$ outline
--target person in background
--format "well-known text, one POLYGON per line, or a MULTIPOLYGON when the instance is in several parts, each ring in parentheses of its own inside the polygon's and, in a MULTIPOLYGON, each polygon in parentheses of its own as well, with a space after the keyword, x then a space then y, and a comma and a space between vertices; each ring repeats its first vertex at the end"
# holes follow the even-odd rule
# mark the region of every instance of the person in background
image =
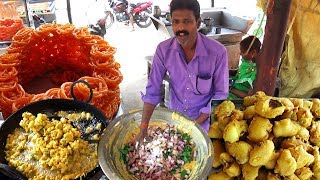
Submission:
POLYGON ((201 22, 200 13, 200 6, 197 0, 172 0, 170 6, 170 14, 172 18, 172 28, 175 35, 176 36, 162 42, 158 45, 154 56, 149 79, 146 88, 146 95, 142 94, 142 100, 144 101, 142 119, 140 126, 140 132, 137 136, 136 141, 141 144, 147 134, 147 130, 152 113, 161 100, 161 87, 164 78, 167 72, 170 77, 170 96, 169 109, 185 114, 202 126, 205 131, 208 131, 210 123, 209 116, 211 111, 210 102, 213 99, 226 99, 228 95, 229 80, 228 77, 228 62, 226 49, 222 44, 203 35, 197 32, 197 28, 199 27, 201 22))
POLYGON ((236 75, 229 80, 234 83, 230 83, 230 91, 228 97, 228 99, 241 99, 249 95, 250 95, 250 93, 253 89, 253 84, 256 78, 256 59, 257 55, 259 52, 261 47, 261 43, 259 39, 257 37, 253 36, 248 36, 240 42, 240 55, 242 56, 241 60, 241 64, 238 69, 238 71, 236 75))
POLYGON ((132 5, 134 4, 134 0, 128 0, 128 9, 129 21, 129 25, 130 23, 132 28, 131 31, 135 31, 134 24, 133 13, 133 9, 132 5))

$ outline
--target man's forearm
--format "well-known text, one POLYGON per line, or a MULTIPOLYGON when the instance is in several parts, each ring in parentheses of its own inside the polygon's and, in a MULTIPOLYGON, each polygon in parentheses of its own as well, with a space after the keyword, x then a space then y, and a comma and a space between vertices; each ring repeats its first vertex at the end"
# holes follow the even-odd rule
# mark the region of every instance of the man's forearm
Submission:
POLYGON ((155 105, 145 102, 144 101, 143 111, 141 123, 140 125, 141 129, 145 129, 147 128, 151 117, 155 108, 155 105))
POLYGON ((199 124, 201 124, 206 120, 209 118, 209 114, 206 114, 202 113, 197 117, 199 118, 196 118, 195 122, 199 124))

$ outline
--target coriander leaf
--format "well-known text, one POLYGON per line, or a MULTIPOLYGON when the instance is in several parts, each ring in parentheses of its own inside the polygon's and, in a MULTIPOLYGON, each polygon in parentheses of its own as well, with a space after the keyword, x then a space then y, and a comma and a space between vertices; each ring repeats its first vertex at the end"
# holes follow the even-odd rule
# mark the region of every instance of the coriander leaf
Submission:
POLYGON ((184 177, 187 173, 186 169, 185 171, 184 169, 181 173, 181 177, 184 178, 184 177))

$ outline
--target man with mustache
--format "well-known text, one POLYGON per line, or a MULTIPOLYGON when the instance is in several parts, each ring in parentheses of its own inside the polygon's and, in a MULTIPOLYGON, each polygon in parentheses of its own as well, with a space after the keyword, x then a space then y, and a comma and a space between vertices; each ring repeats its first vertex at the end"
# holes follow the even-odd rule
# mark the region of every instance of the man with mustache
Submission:
POLYGON ((168 72, 170 79, 170 96, 169 109, 180 112, 188 116, 203 127, 204 131, 208 131, 210 124, 209 115, 211 110, 210 103, 210 99, 226 99, 228 95, 228 89, 229 85, 228 76, 228 63, 226 50, 223 45, 216 41, 208 38, 197 31, 201 23, 200 10, 200 6, 197 0, 172 0, 170 6, 170 12, 172 19, 172 26, 175 37, 171 38, 160 43, 157 48, 154 56, 150 75, 146 89, 146 94, 141 96, 144 102, 142 120, 140 127, 140 133, 136 138, 136 142, 141 142, 147 134, 147 130, 150 118, 156 106, 161 100, 161 88, 164 77, 168 72))

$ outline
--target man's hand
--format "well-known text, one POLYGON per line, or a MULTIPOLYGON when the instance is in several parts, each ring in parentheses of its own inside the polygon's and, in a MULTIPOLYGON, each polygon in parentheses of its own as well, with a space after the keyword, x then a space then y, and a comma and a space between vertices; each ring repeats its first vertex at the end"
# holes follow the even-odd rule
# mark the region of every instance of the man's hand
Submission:
POLYGON ((144 140, 147 136, 147 128, 149 127, 144 127, 140 126, 140 132, 135 138, 135 143, 136 149, 139 149, 140 147, 144 142, 144 140))

